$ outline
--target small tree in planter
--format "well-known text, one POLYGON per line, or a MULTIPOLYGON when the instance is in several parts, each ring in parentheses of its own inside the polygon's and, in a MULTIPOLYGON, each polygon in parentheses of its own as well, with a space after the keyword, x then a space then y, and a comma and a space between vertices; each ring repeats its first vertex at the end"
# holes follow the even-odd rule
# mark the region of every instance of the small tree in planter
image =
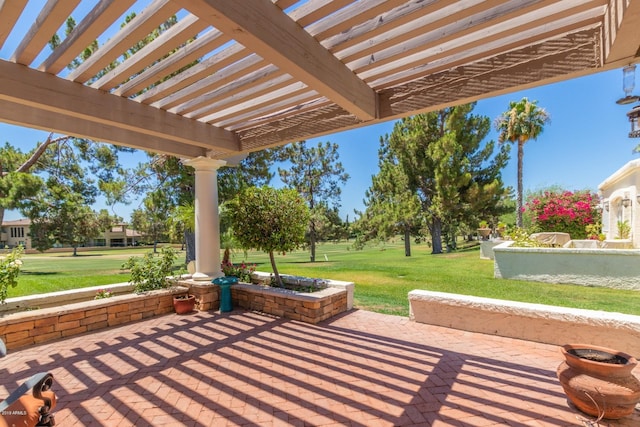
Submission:
POLYGON ((305 232, 310 219, 309 209, 302 197, 293 189, 276 189, 269 187, 249 187, 244 190, 234 199, 230 203, 229 214, 234 234, 240 245, 246 249, 262 250, 268 253, 276 282, 282 287, 282 281, 277 269, 273 252, 286 253, 298 248, 305 242, 305 232))

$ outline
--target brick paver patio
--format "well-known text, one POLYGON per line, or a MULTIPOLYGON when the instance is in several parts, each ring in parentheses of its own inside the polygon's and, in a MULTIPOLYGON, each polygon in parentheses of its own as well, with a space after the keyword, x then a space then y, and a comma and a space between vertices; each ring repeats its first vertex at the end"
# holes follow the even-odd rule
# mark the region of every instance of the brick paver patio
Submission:
MULTIPOLYGON (((59 400, 56 418, 58 426, 462 426, 585 426, 585 417, 569 406, 554 373, 561 359, 558 347, 414 323, 405 318, 355 310, 316 326, 242 311, 227 313, 202 312, 183 316, 167 315, 58 342, 13 352, 0 361, 0 396, 5 396, 23 380, 37 371, 53 372, 59 400)), ((640 426, 640 410, 622 421, 600 422, 600 426, 640 426)))

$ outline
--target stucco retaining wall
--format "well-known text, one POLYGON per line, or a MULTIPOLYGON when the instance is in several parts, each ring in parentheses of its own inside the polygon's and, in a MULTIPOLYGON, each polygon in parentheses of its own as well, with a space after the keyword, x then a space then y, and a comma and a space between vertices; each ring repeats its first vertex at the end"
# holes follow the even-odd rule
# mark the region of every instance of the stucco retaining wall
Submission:
POLYGON ((512 247, 513 242, 508 241, 493 248, 494 256, 494 277, 499 278, 544 282, 549 283, 565 283, 589 286, 598 286, 622 289, 640 290, 640 249, 604 249, 582 248, 534 248, 512 247))
POLYGON ((626 352, 637 357, 640 356, 640 317, 626 314, 568 308, 517 302, 420 290, 409 291, 410 319, 417 322, 488 334, 508 337, 550 344, 583 343, 603 346, 626 352))
POLYGON ((493 248, 503 243, 503 240, 490 240, 484 241, 484 240, 480 242, 480 259, 486 259, 493 260, 494 258, 493 248))

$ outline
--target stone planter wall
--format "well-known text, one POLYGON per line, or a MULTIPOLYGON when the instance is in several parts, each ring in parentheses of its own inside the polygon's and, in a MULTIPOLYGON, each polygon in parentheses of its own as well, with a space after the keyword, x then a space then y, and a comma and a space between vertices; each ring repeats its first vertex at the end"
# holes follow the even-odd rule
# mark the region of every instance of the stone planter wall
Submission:
POLYGON ((61 306, 1 315, 0 320, 0 337, 5 343, 9 350, 55 340, 96 330, 140 320, 159 315, 173 312, 173 305, 172 300, 174 295, 186 294, 188 289, 183 287, 177 287, 172 289, 153 291, 143 294, 130 294, 63 305, 61 306))
MULTIPOLYGON (((243 309, 257 311, 277 316, 314 324, 353 308, 353 301, 354 283, 348 282, 326 280, 327 288, 322 290, 310 293, 298 292, 257 284, 239 283, 231 286, 232 306, 236 309, 243 309)), ((220 291, 219 286, 208 282, 201 282, 190 280, 183 280, 178 283, 182 286, 189 287, 189 292, 195 295, 198 302, 196 308, 200 310, 220 310, 220 291)), ((255 272, 252 279, 258 283, 268 283, 270 277, 269 273, 255 272)))
POLYGON ((347 310, 347 293, 346 289, 328 288, 314 293, 300 293, 258 285, 239 283, 231 287, 232 300, 235 308, 241 308, 314 324, 341 313, 347 310))
MULTIPOLYGON (((196 296, 196 309, 201 311, 220 310, 220 288, 208 281, 200 282, 184 278, 173 288, 138 294, 131 293, 132 286, 124 284, 88 288, 20 298, 7 299, 7 304, 0 306, 0 337, 6 344, 9 350, 42 343, 173 312, 173 296, 189 293, 196 296), (128 292, 116 296, 97 300, 93 299, 98 289, 109 289, 115 292, 128 292), (23 310, 13 313, 8 310, 23 310)), ((232 285, 232 300, 234 308, 252 310, 315 324, 352 308, 354 283, 328 280, 328 287, 318 292, 302 293, 250 284, 232 285)), ((264 279, 269 274, 257 273, 258 278, 264 279)))

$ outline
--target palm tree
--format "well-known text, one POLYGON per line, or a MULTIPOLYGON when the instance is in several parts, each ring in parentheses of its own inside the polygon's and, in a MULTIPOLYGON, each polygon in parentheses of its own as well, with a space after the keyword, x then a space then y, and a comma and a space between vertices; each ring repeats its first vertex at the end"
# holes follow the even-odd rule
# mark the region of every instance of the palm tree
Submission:
POLYGON ((542 133, 544 126, 550 119, 549 115, 545 109, 537 106, 537 101, 530 101, 525 97, 518 102, 512 101, 509 105, 509 110, 505 112, 496 119, 495 124, 496 129, 500 132, 499 137, 499 143, 513 143, 517 142, 518 151, 517 152, 518 159, 517 164, 517 214, 516 225, 522 228, 523 186, 523 148, 525 143, 531 139, 536 139, 542 133))

